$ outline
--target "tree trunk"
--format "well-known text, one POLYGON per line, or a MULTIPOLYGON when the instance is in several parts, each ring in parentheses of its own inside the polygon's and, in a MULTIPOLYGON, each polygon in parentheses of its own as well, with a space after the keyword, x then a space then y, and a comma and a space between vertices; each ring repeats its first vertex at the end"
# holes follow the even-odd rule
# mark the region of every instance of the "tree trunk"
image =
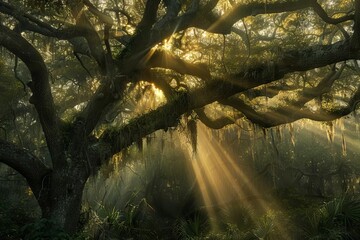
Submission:
POLYGON ((45 181, 42 192, 39 195, 38 200, 42 213, 42 217, 53 221, 59 227, 63 228, 67 233, 72 234, 76 232, 78 225, 81 208, 83 190, 88 177, 87 170, 84 166, 82 169, 81 165, 72 167, 68 166, 68 167, 58 171, 53 171, 45 181))

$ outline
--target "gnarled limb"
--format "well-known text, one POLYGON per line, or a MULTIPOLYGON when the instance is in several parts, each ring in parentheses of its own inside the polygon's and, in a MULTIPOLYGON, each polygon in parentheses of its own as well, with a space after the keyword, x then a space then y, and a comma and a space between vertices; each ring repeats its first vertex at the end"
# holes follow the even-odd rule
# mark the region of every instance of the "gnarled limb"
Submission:
POLYGON ((167 99, 169 99, 176 95, 176 92, 174 88, 172 88, 166 78, 162 77, 150 70, 144 70, 141 74, 141 79, 154 84, 157 88, 161 89, 164 95, 167 99))
MULTIPOLYGON (((107 68, 105 54, 104 50, 102 49, 102 45, 101 40, 92 25, 81 11, 84 5, 83 3, 76 4, 75 1, 67 5, 71 8, 74 18, 78 20, 76 25, 67 25, 66 27, 58 29, 47 23, 42 21, 31 15, 7 3, 0 2, 0 12, 4 13, 13 17, 18 20, 21 24, 23 30, 29 30, 46 36, 53 37, 60 39, 70 40, 77 37, 84 37, 87 41, 90 52, 99 65, 102 72, 105 74, 107 68)), ((100 15, 100 11, 96 12, 94 9, 94 5, 92 9, 89 1, 89 7, 95 14, 108 24, 110 24, 111 17, 105 18, 106 14, 100 15)))
POLYGON ((38 114, 52 159, 54 167, 62 167, 65 163, 64 161, 62 139, 59 127, 59 119, 55 111, 55 107, 49 83, 47 68, 41 55, 30 43, 19 34, 1 25, 0 26, 0 44, 20 58, 27 66, 31 74, 32 82, 30 82, 29 86, 33 94, 29 101, 34 104, 34 105, 38 114))
POLYGON ((200 78, 204 80, 208 80, 211 78, 209 68, 204 64, 189 63, 176 56, 175 56, 168 52, 160 50, 156 50, 151 54, 150 58, 147 63, 147 66, 152 68, 153 67, 158 67, 167 69, 171 69, 181 74, 186 74, 195 76, 200 78))
POLYGON ((34 194, 36 198, 38 198, 42 187, 42 182, 44 178, 51 170, 38 158, 29 151, 30 150, 20 148, 9 142, 4 141, 0 139, 0 162, 4 163, 18 172, 26 179, 34 194))
POLYGON ((212 119, 207 116, 204 110, 204 108, 198 108, 200 109, 196 109, 195 111, 200 121, 208 127, 214 129, 220 129, 228 125, 233 124, 234 124, 235 121, 234 120, 229 118, 230 117, 221 117, 216 119, 212 119))
POLYGON ((155 28, 161 29, 168 21, 173 19, 178 16, 179 12, 180 12, 182 3, 179 1, 165 0, 163 1, 166 7, 166 14, 158 21, 154 27, 155 28))
POLYGON ((59 29, 53 27, 52 25, 42 21, 32 15, 25 12, 10 4, 0 1, 0 12, 11 16, 21 23, 22 30, 27 30, 35 32, 41 34, 45 36, 54 37, 60 39, 69 39, 77 37, 82 37, 88 34, 88 29, 83 28, 73 25, 67 25, 66 27, 59 29))
POLYGON ((314 0, 299 0, 295 1, 290 1, 269 3, 265 4, 257 2, 249 3, 245 4, 241 3, 234 7, 232 10, 220 17, 216 16, 210 12, 204 20, 198 19, 194 26, 211 32, 223 34, 229 34, 233 25, 238 21, 248 16, 254 16, 260 14, 269 14, 274 13, 287 12, 299 10, 311 7, 325 22, 332 24, 336 24, 354 19, 354 15, 350 14, 339 18, 333 18, 329 17, 323 8, 314 0))
POLYGON ((18 20, 22 25, 22 28, 32 30, 32 31, 41 33, 45 35, 51 34, 54 32, 55 28, 54 28, 49 24, 42 21, 38 19, 32 15, 27 13, 16 7, 11 5, 11 4, 1 1, 0 4, 0 12, 11 16, 18 20))
POLYGON ((349 14, 338 18, 330 18, 326 12, 317 1, 313 1, 312 5, 311 6, 313 9, 322 20, 327 23, 332 24, 337 24, 354 19, 354 15, 353 14, 349 14))
POLYGON ((113 19, 108 15, 104 13, 103 13, 99 10, 88 0, 83 0, 83 3, 88 7, 89 11, 99 18, 104 24, 111 26, 113 25, 113 19))
POLYGON ((299 0, 295 1, 290 1, 270 3, 265 4, 261 2, 257 2, 247 3, 246 4, 240 3, 231 10, 220 17, 216 16, 212 13, 209 14, 206 19, 210 19, 206 21, 198 21, 195 26, 203 29, 207 29, 211 32, 223 34, 229 34, 231 31, 231 29, 236 22, 248 16, 254 16, 260 14, 267 14, 285 12, 294 11, 304 9, 310 7, 312 4, 313 0, 299 0))
MULTIPOLYGON (((296 51, 290 51, 282 58, 277 62, 272 64, 270 70, 268 65, 260 64, 250 69, 245 69, 236 74, 230 76, 226 79, 215 79, 209 80, 203 87, 187 92, 181 93, 174 97, 164 105, 139 117, 134 119, 128 124, 117 130, 109 130, 104 132, 100 139, 103 144, 107 144, 111 146, 111 153, 114 154, 149 134, 157 130, 162 129, 166 130, 170 127, 177 125, 181 115, 195 109, 200 108, 215 101, 227 99, 233 95, 261 85, 275 81, 284 77, 285 74, 291 73, 300 70, 307 70, 324 66, 349 59, 356 59, 360 57, 358 51, 350 51, 350 45, 349 41, 343 41, 334 44, 325 46, 319 45, 313 46, 296 51)), ((352 99, 348 107, 337 111, 330 112, 319 115, 304 110, 299 113, 295 112, 291 120, 307 117, 315 120, 324 121, 337 118, 349 114, 357 103, 360 93, 356 93, 352 99)), ((285 123, 284 120, 273 122, 271 116, 267 115, 261 115, 245 104, 243 102, 239 109, 251 120, 260 125, 268 127, 285 123)))
POLYGON ((304 106, 304 104, 328 91, 332 84, 332 83, 339 75, 337 72, 329 75, 320 82, 316 88, 305 90, 301 96, 296 100, 283 107, 281 107, 265 112, 258 112, 239 98, 233 97, 220 101, 220 103, 233 107, 244 114, 250 121, 263 127, 271 127, 293 122, 297 120, 305 118, 317 121, 331 121, 347 115, 354 111, 360 100, 360 88, 356 91, 350 99, 347 106, 330 110, 322 109, 321 107, 317 110, 311 110, 304 106))

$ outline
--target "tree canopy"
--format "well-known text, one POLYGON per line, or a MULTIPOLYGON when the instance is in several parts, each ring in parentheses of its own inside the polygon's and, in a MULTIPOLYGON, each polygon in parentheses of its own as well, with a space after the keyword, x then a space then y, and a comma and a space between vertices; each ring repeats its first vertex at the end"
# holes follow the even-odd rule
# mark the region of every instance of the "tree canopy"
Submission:
MULTIPOLYGON (((135 143, 141 144, 143 138, 158 130, 168 131, 183 123, 195 134, 197 121, 210 128, 220 129, 228 125, 249 121, 263 128, 278 126, 304 118, 320 121, 331 121, 356 112, 360 97, 359 79, 360 37, 360 0, 350 0, 151 0, 147 1, 119 0, 9 0, 0 2, 0 71, 0 109, 0 161, 12 167, 26 178, 42 210, 44 217, 52 217, 71 233, 79 214, 69 221, 71 211, 79 211, 82 190, 89 175, 94 173, 113 156, 135 143)), ((196 148, 196 133, 192 140, 196 148)))

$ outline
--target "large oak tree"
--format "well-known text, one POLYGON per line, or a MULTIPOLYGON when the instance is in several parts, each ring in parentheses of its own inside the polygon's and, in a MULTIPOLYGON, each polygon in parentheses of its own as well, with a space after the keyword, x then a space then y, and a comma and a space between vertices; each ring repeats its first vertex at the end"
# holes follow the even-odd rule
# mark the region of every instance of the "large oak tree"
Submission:
MULTIPOLYGON (((83 190, 87 179, 113 156, 157 130, 166 130, 177 126, 183 118, 200 121, 208 127, 216 129, 245 120, 266 128, 288 123, 304 118, 320 121, 331 121, 347 115, 356 110, 360 97, 358 60, 360 56, 360 0, 176 0, 143 0, 139 1, 125 0, 101 1, 79 0, 9 0, 0 2, 0 45, 15 56, 14 78, 19 80, 18 59, 27 67, 30 80, 23 86, 31 91, 29 102, 34 108, 46 142, 48 156, 42 156, 22 147, 13 139, 0 138, 0 161, 19 172, 27 181, 41 208, 43 217, 54 220, 69 233, 75 232, 79 217, 83 190), (165 97, 162 102, 135 114, 128 114, 129 100, 136 106, 141 95, 160 89, 165 97), (62 95, 52 78, 61 78, 67 68, 74 69, 77 65, 82 71, 79 77, 73 73, 71 81, 63 78, 62 95), (80 84, 83 92, 77 98, 65 97, 67 93, 75 94, 80 84), (49 164, 43 158, 50 159, 49 164), (73 53, 67 51, 72 47, 73 53)), ((2 65, 11 65, 6 63, 7 58, 3 58, 2 65)))

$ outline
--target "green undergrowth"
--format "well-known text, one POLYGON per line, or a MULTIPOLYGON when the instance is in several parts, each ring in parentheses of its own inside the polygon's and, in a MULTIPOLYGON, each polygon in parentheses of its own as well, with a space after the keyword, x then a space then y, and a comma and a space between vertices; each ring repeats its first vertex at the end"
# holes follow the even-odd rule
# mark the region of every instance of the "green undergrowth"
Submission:
POLYGON ((288 195, 279 197, 281 208, 269 208, 262 212, 253 207, 246 207, 239 204, 232 206, 224 206, 215 210, 217 217, 209 217, 203 209, 189 215, 176 218, 168 218, 160 216, 145 199, 128 201, 124 209, 118 209, 101 205, 96 209, 91 209, 84 206, 81 217, 80 230, 76 235, 70 236, 66 234, 52 222, 45 219, 35 220, 35 216, 26 205, 11 205, 3 199, 0 203, 0 239, 9 240, 22 239, 26 240, 45 239, 83 240, 92 239, 167 239, 222 240, 228 239, 253 240, 310 239, 308 240, 342 239, 347 240, 360 239, 360 199, 353 196, 345 195, 329 199, 307 198, 303 196, 288 195))

